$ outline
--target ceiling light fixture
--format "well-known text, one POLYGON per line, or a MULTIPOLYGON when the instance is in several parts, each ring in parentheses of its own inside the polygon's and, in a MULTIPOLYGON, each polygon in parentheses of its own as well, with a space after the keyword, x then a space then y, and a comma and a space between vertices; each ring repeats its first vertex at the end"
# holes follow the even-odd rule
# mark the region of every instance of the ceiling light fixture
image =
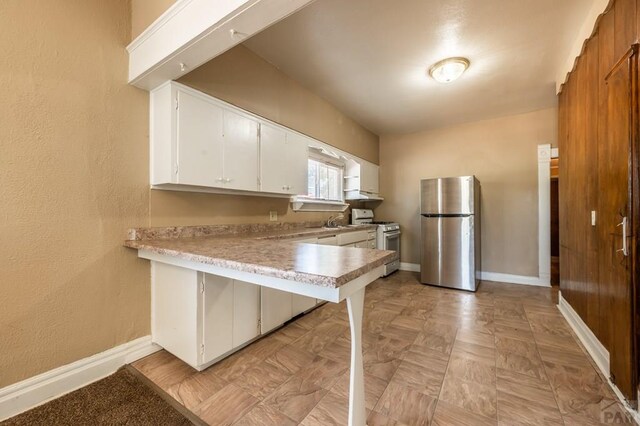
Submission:
POLYGON ((457 79, 466 71, 470 64, 468 59, 461 57, 452 57, 440 61, 431 66, 429 70, 429 75, 435 80, 440 83, 449 83, 454 81, 457 79))

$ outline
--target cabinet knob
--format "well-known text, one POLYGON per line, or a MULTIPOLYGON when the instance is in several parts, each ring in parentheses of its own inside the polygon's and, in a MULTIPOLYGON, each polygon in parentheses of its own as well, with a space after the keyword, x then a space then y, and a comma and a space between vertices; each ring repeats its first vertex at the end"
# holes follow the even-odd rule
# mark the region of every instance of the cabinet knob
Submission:
POLYGON ((223 180, 227 183, 231 182, 233 180, 230 178, 226 178, 223 180))
POLYGON ((218 182, 224 182, 224 178, 220 177, 215 180, 218 182))

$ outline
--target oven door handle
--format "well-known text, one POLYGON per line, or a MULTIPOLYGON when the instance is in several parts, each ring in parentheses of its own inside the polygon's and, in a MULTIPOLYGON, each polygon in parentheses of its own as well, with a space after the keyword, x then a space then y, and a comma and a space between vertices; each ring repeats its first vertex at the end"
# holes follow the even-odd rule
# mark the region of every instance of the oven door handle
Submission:
POLYGON ((384 237, 395 237, 400 235, 402 233, 399 231, 394 231, 396 232, 386 233, 385 232, 384 237))

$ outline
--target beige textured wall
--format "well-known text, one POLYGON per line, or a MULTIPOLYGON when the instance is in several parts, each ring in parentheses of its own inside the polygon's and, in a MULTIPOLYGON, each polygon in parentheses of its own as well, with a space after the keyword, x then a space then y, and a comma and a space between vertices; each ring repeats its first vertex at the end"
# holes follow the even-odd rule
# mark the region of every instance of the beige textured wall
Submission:
POLYGON ((557 110, 553 108, 539 111, 411 134, 382 136, 380 144, 381 192, 386 199, 375 212, 378 219, 398 220, 403 228, 402 243, 402 262, 419 263, 420 243, 419 195, 419 182, 422 178, 476 174, 482 185, 482 271, 531 276, 538 275, 537 240, 537 145, 547 143, 557 146, 557 110))
POLYGON ((0 87, 3 97, 0 107, 0 311, 0 387, 113 347, 149 333, 149 265, 136 258, 135 252, 121 246, 128 227, 148 224, 148 95, 127 85, 127 54, 124 46, 130 41, 130 5, 128 1, 78 0, 1 0, 0 5, 0 49, 3 53, 3 66, 0 71, 0 87))
MULTIPOLYGON (((274 121, 304 133, 373 162, 378 162, 379 138, 353 121, 322 99, 306 89, 245 47, 240 45, 181 78, 180 82, 212 95, 274 121)), ((151 225, 156 226, 227 223, 256 223, 269 221, 269 211, 278 211, 279 221, 293 222, 325 220, 331 213, 296 213, 291 210, 289 201, 285 199, 231 195, 204 194, 151 190, 151 225)))
POLYGON ((135 39, 139 35, 160 16, 171 6, 175 3, 175 0, 131 0, 131 39, 135 39))
MULTIPOLYGON (((179 81, 257 114, 378 164, 379 144, 378 136, 365 129, 343 114, 330 104, 307 89, 243 46, 239 45, 183 77, 179 81)), ((279 221, 294 222, 324 220, 331 214, 321 213, 295 213, 286 199, 226 195, 187 193, 152 190, 150 196, 151 226, 268 222, 270 211, 278 211, 279 221)), ((132 0, 132 39, 137 36, 175 2, 174 0, 132 0)))
POLYGON ((244 46, 239 45, 177 80, 178 81, 266 118, 303 133, 377 164, 379 152, 379 137, 361 126, 319 96, 310 91, 244 46))

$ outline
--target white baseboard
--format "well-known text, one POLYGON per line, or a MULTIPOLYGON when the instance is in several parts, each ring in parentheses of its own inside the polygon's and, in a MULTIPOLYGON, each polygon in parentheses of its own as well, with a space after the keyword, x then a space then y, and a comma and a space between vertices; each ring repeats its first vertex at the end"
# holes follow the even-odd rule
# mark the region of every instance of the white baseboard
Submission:
POLYGON ((571 327, 587 350, 598 367, 606 378, 610 376, 609 366, 610 364, 608 351, 606 349, 570 305, 562 296, 560 291, 559 296, 558 308, 571 327))
POLYGON ((550 287, 550 282, 548 277, 542 277, 528 276, 516 275, 492 272, 480 272, 480 279, 484 281, 500 282, 516 284, 528 285, 546 287, 550 287))
MULTIPOLYGON (((480 280, 518 284, 548 287, 550 286, 549 277, 542 277, 524 276, 507 274, 490 272, 480 272, 480 280)), ((420 264, 401 262, 400 265, 400 270, 415 272, 420 272, 420 264)))
POLYGON ((0 421, 4 420, 103 378, 113 373, 124 365, 158 351, 160 347, 152 343, 150 335, 132 341, 92 356, 52 370, 0 389, 0 421))
POLYGON ((610 362, 609 353, 607 350, 566 300, 562 296, 560 291, 559 296, 558 308, 566 320, 602 373, 618 398, 634 419, 637 424, 640 424, 640 413, 628 405, 624 396, 615 385, 610 380, 610 362))
POLYGON ((420 264, 400 262, 400 270, 405 271, 415 272, 419 272, 420 270, 420 264))

